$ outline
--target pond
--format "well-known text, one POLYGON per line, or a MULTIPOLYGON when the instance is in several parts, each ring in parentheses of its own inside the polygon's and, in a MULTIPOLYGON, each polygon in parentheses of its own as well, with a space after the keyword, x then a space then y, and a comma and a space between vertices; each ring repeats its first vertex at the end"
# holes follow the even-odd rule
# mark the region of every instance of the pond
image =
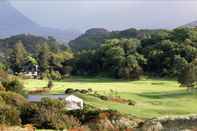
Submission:
POLYGON ((29 102, 40 102, 42 98, 58 99, 63 99, 67 96, 64 94, 31 94, 33 95, 28 95, 28 98, 27 98, 29 102))

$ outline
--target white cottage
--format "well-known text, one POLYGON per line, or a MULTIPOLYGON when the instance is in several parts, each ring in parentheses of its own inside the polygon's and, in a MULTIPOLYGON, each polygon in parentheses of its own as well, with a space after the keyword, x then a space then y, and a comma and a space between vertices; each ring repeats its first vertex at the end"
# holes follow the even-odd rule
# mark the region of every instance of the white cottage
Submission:
POLYGON ((69 110, 74 110, 83 109, 83 105, 84 103, 82 99, 74 95, 70 95, 58 94, 53 94, 49 95, 29 95, 28 97, 28 101, 31 102, 40 102, 42 98, 58 99, 64 100, 66 104, 66 109, 69 110))

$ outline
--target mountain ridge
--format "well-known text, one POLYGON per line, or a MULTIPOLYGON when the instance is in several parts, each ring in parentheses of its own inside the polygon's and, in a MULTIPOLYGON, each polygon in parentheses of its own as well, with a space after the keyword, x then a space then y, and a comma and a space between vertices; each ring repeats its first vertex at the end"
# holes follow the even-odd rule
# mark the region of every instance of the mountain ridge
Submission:
POLYGON ((57 39, 62 41, 66 41, 67 42, 74 39, 80 35, 80 32, 79 32, 72 30, 63 30, 52 28, 47 27, 43 27, 33 21, 24 15, 15 8, 7 1, 1 1, 0 4, 0 19, 1 17, 0 26, 0 38, 10 37, 10 36, 27 33, 31 34, 45 37, 52 36, 57 39))
POLYGON ((197 27, 197 21, 193 21, 184 25, 180 26, 181 27, 193 28, 197 27))

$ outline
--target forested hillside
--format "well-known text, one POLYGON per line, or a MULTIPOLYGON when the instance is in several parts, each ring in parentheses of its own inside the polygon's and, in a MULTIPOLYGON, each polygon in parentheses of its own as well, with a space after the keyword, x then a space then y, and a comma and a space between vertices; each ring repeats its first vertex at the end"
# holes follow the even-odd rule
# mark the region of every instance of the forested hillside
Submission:
POLYGON ((65 47, 64 46, 59 44, 53 37, 48 37, 48 39, 47 39, 43 37, 33 35, 29 34, 20 34, 22 35, 18 35, 3 39, 0 39, 0 50, 1 54, 3 54, 7 53, 12 49, 14 48, 17 42, 21 41, 26 49, 29 53, 36 54, 38 52, 38 48, 45 43, 46 43, 51 47, 49 48, 54 48, 54 50, 61 50, 65 47))
POLYGON ((164 31, 169 32, 166 30, 138 30, 134 28, 126 29, 128 30, 118 31, 109 31, 105 29, 101 28, 92 28, 94 29, 87 30, 85 33, 74 40, 70 41, 69 44, 72 49, 76 51, 78 51, 86 49, 93 49, 98 47, 102 44, 103 44, 106 39, 119 38, 137 38, 141 40, 146 38, 150 38, 151 36, 160 32, 164 31))
POLYGON ((75 40, 70 42, 71 49, 65 47, 59 44, 55 39, 50 37, 47 39, 30 35, 19 35, 6 39, 0 40, 1 52, 6 52, 7 56, 3 63, 7 63, 6 66, 15 72, 15 71, 19 72, 23 70, 29 61, 29 59, 25 56, 29 56, 33 57, 40 68, 40 73, 45 77, 52 77, 52 79, 61 79, 66 76, 71 75, 102 75, 115 78, 124 79, 138 79, 145 74, 162 77, 170 77, 177 78, 188 64, 196 64, 197 50, 197 28, 178 28, 173 30, 142 30, 130 29, 122 31, 118 31, 110 32, 104 29, 92 29, 87 31, 86 33, 75 40))

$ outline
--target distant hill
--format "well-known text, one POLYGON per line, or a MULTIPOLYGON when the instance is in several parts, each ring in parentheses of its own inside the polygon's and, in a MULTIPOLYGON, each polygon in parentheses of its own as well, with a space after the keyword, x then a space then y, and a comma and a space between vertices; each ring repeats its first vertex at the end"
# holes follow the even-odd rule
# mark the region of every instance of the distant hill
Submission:
POLYGON ((24 46, 27 51, 33 54, 37 54, 38 53, 38 49, 42 44, 47 43, 49 47, 51 50, 54 49, 61 50, 65 49, 65 46, 58 43, 58 42, 51 38, 49 39, 43 38, 45 37, 36 36, 28 34, 21 34, 19 35, 13 36, 8 38, 0 39, 0 56, 4 56, 7 53, 12 49, 14 48, 16 43, 19 41, 21 41, 22 42, 24 46))
POLYGON ((100 44, 104 42, 104 40, 110 37, 110 32, 108 30, 101 28, 94 28, 89 30, 88 30, 83 34, 74 40, 73 40, 69 42, 69 46, 74 50, 76 51, 86 49, 90 49, 99 47, 100 44))
POLYGON ((184 27, 193 28, 197 27, 197 21, 193 21, 193 22, 186 24, 180 27, 184 27))
POLYGON ((81 34, 77 31, 71 30, 62 30, 44 27, 42 27, 31 20, 25 16, 12 6, 9 2, 5 1, 1 1, 0 4, 0 38, 8 37, 11 36, 24 33, 28 33, 36 35, 45 37, 52 36, 59 40, 68 41, 69 41, 76 38, 76 37, 80 35, 81 34))
POLYGON ((156 33, 161 30, 137 30, 133 28, 127 29, 128 30, 118 31, 109 31, 105 29, 101 28, 93 28, 88 30, 83 34, 77 38, 69 42, 69 46, 75 51, 80 51, 86 49, 95 49, 99 47, 99 46, 105 42, 105 40, 115 38, 136 38, 140 39, 147 38, 151 37, 152 34, 156 33))

